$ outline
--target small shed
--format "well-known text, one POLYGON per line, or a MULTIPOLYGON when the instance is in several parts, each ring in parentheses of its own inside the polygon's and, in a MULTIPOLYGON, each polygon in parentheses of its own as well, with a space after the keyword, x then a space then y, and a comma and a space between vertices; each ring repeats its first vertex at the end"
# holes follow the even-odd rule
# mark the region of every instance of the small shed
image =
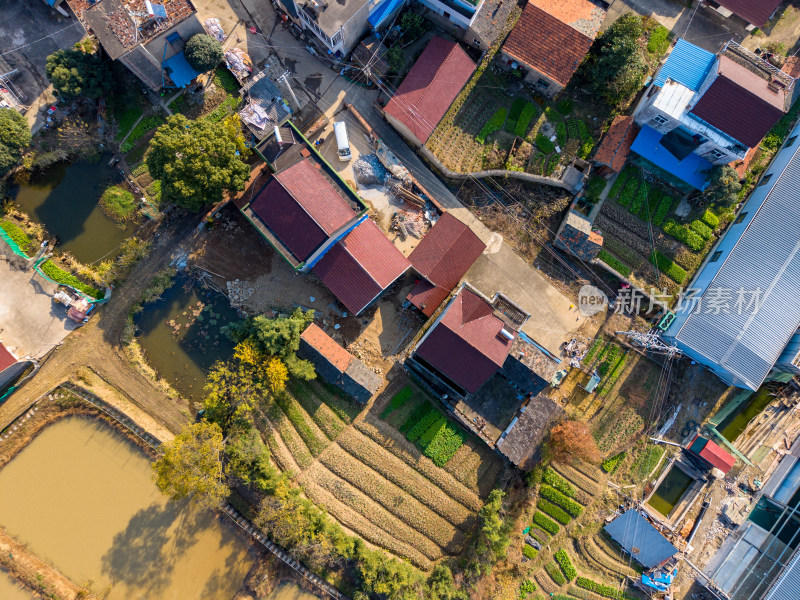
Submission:
POLYGON ((725 475, 734 465, 736 459, 729 453, 714 442, 706 438, 701 437, 698 433, 690 443, 688 447, 689 452, 701 459, 712 468, 717 468, 725 475))
POLYGON ((564 413, 563 409, 547 396, 540 394, 532 398, 529 402, 513 420, 500 437, 497 443, 497 449, 515 465, 525 471, 531 470, 536 464, 536 455, 542 441, 554 424, 561 419, 564 413))
POLYGON ((614 119, 603 137, 593 159, 594 164, 599 168, 598 172, 602 175, 620 172, 625 164, 633 143, 639 131, 639 127, 635 124, 632 116, 617 115, 614 119))
POLYGON ((591 222, 583 215, 574 210, 570 210, 562 222, 556 235, 554 246, 576 256, 587 263, 597 256, 603 246, 603 236, 592 230, 591 222))
POLYGON ((640 564, 648 569, 659 566, 677 553, 678 549, 663 536, 651 523, 636 510, 631 509, 622 514, 604 527, 606 533, 640 564))
POLYGON ((359 403, 365 404, 381 386, 382 379, 330 337, 318 326, 312 322, 302 334, 298 356, 313 363, 319 376, 340 389, 359 403))

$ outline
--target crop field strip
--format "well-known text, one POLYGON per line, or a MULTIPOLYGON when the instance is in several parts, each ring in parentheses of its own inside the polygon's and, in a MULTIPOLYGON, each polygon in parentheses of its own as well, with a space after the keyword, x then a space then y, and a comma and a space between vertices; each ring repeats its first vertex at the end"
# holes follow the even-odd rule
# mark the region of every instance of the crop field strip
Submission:
POLYGON ((466 540, 464 533, 400 488, 383 477, 379 473, 360 463, 338 447, 334 447, 320 456, 320 462, 332 472, 369 496, 379 503, 401 520, 450 553, 456 553, 462 548, 466 540))
POLYGON ((562 464, 558 463, 554 468, 556 472, 566 479, 576 487, 581 489, 591 496, 595 496, 598 492, 598 483, 590 479, 569 465, 562 464))
POLYGON ((612 560, 606 555, 594 544, 592 536, 585 536, 575 541, 575 548, 579 563, 587 568, 581 570, 589 574, 595 572, 602 575, 603 578, 613 578, 627 575, 629 574, 635 576, 636 574, 632 569, 628 569, 626 565, 616 561, 612 560))
POLYGON ((336 441, 339 446, 358 461, 370 467, 444 518, 453 525, 467 531, 471 528, 474 517, 474 511, 460 503, 436 486, 421 474, 399 458, 363 434, 350 429, 336 441))
POLYGON ((330 440, 298 402, 291 396, 287 394, 277 394, 274 400, 292 424, 294 428, 303 440, 312 456, 316 458, 320 455, 330 442, 330 440))
POLYGON ((419 568, 426 570, 432 569, 431 560, 424 554, 423 549, 435 558, 439 558, 442 554, 439 548, 420 534, 395 518, 379 505, 345 482, 326 470, 320 465, 316 465, 307 472, 311 475, 302 477, 304 487, 310 499, 322 506, 339 522, 370 543, 383 548, 392 553, 406 558, 419 568), (364 514, 369 514, 372 518, 366 518, 364 514), (315 469, 320 469, 320 473, 315 473, 315 469))
POLYGON ((417 448, 409 442, 394 428, 379 419, 368 414, 364 419, 354 423, 355 428, 381 446, 402 460, 423 475, 430 481, 461 504, 470 508, 474 511, 479 510, 483 504, 478 493, 478 489, 466 485, 447 470, 435 466, 431 460, 421 454, 417 448))
POLYGON ((301 470, 305 470, 312 464, 314 459, 308 447, 289 419, 281 408, 277 404, 273 403, 267 410, 267 415, 274 428, 278 433, 297 464, 301 470))

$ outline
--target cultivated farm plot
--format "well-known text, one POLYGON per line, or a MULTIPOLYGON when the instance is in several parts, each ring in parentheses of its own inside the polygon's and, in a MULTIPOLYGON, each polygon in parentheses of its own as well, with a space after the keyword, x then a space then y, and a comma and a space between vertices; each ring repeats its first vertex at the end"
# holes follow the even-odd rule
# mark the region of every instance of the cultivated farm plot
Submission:
POLYGON ((443 468, 439 467, 396 429, 363 408, 353 404, 336 390, 315 379, 309 382, 291 381, 287 389, 266 409, 260 426, 268 433, 266 439, 275 461, 281 469, 293 471, 310 498, 324 508, 344 526, 370 543, 407 559, 421 569, 430 570, 436 561, 461 552, 475 524, 475 515, 494 483, 502 463, 492 457, 483 465, 484 456, 465 442, 443 468), (477 484, 491 478, 489 485, 477 484))

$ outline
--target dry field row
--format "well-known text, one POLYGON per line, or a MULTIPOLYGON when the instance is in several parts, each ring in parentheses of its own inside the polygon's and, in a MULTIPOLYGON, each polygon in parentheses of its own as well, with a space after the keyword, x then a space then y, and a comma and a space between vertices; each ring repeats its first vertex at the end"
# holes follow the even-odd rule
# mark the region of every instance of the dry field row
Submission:
POLYGON ((407 559, 420 568, 428 571, 431 567, 431 561, 443 557, 442 549, 419 533, 399 520, 381 506, 349 484, 328 471, 319 462, 302 475, 302 482, 308 496, 316 503, 325 507, 328 512, 342 524, 355 532, 369 542, 407 559))
POLYGON ((555 471, 570 482, 576 487, 581 489, 591 496, 596 496, 598 493, 598 484, 587 477, 569 465, 559 463, 553 465, 555 471))
POLYGON ((370 467, 454 525, 464 530, 470 530, 473 524, 474 513, 470 508, 466 507, 434 485, 421 474, 392 453, 381 446, 364 434, 350 428, 337 439, 338 445, 357 460, 370 467))
POLYGON ((449 553, 454 554, 461 550, 466 540, 464 533, 400 488, 382 477, 379 473, 362 464, 338 447, 332 447, 320 457, 320 462, 332 472, 349 483, 380 504, 402 521, 419 532, 449 553))
POLYGON ((303 470, 307 469, 313 462, 313 458, 308 448, 292 424, 280 407, 275 404, 269 408, 268 416, 275 431, 279 434, 299 468, 303 470))

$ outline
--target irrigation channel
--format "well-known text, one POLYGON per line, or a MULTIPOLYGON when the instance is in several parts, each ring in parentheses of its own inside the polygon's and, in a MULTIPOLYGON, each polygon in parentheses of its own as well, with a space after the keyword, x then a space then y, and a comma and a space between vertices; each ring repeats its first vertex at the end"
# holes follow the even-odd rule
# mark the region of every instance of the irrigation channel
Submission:
POLYGON ((729 415, 716 427, 722 436, 730 442, 734 443, 752 420, 760 414, 764 409, 774 398, 767 386, 763 386, 758 392, 754 393, 739 407, 734 412, 729 415))
MULTIPOLYGON (((0 597, 3 600, 33 600, 34 596, 20 587, 5 571, 0 570, 0 597)), ((291 596, 287 596, 286 600, 293 599, 291 596)), ((282 599, 276 598, 276 600, 284 600, 282 599)))
POLYGON ((648 503, 661 514, 667 517, 692 483, 693 479, 679 468, 672 466, 669 472, 649 500, 648 503))
POLYGON ((102 422, 74 415, 47 427, 0 472, 0 524, 35 553, 53 564, 69 578, 80 584, 91 580, 97 592, 111 588, 109 599, 149 599, 194 598, 208 600, 229 600, 240 588, 253 560, 242 541, 210 511, 191 512, 185 504, 168 502, 153 484, 149 459, 140 449, 102 422))
POLYGON ((161 299, 145 306, 143 311, 137 316, 136 323, 139 333, 137 339, 150 366, 187 398, 198 401, 202 400, 204 383, 209 369, 217 360, 224 360, 232 356, 233 344, 221 330, 227 324, 241 318, 223 294, 206 287, 200 282, 188 275, 179 275, 172 286, 162 294, 161 299))
POLYGON ((137 228, 133 221, 121 226, 106 215, 99 204, 100 197, 108 185, 121 182, 121 177, 115 167, 107 167, 109 155, 103 155, 97 164, 82 162, 55 165, 43 173, 34 175, 28 183, 16 186, 10 190, 10 195, 16 204, 34 220, 44 226, 49 233, 57 238, 59 250, 70 253, 79 261, 87 265, 108 255, 112 256, 121 242, 132 235, 137 228))

